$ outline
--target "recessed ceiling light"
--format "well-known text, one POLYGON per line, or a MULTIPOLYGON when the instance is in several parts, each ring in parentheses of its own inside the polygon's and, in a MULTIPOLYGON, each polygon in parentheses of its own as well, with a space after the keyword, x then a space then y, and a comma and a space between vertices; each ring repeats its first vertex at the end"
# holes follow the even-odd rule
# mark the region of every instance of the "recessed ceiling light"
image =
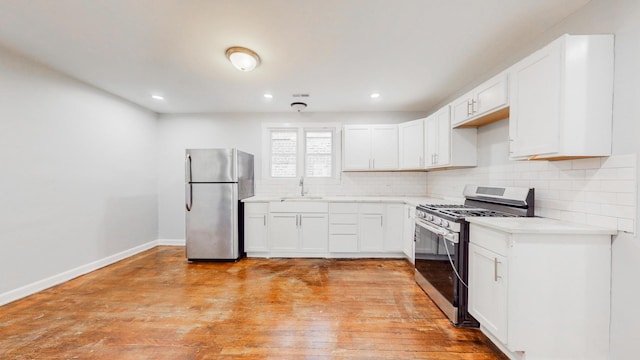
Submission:
POLYGON ((164 97, 160 95, 151 95, 152 98, 158 100, 164 100, 164 97))
POLYGON ((273 95, 269 93, 266 93, 262 96, 264 96, 264 98, 268 99, 272 99, 273 97, 273 95))
POLYGON ((373 93, 369 96, 373 99, 379 98, 380 97, 380 93, 373 93))
POLYGON ((260 64, 260 58, 257 53, 247 48, 241 47, 231 47, 226 50, 225 55, 229 60, 238 70, 245 71, 250 71, 260 64))

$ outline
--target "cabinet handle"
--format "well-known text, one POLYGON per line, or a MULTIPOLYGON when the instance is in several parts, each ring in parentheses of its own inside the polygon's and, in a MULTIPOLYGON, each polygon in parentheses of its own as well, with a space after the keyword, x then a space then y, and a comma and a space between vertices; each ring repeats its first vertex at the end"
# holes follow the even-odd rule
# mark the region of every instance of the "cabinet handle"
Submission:
POLYGON ((299 226, 302 227, 302 215, 299 215, 300 219, 299 226))
POLYGON ((263 215, 263 223, 265 227, 266 225, 266 215, 267 214, 263 215))
POLYGON ((383 226, 383 216, 380 216, 380 225, 382 229, 383 226))
POLYGON ((375 159, 372 159, 372 169, 375 169, 375 159))
POLYGON ((497 258, 494 258, 494 282, 497 282, 500 277, 501 279, 501 276, 498 276, 498 264, 502 263, 500 262, 499 262, 497 258))
POLYGON ((471 104, 472 99, 469 99, 467 102, 467 116, 471 116, 472 114, 472 109, 471 111, 472 102, 471 104))
POLYGON ((477 108, 476 106, 478 102, 474 99, 472 99, 471 108, 472 114, 473 114, 477 112, 477 108))

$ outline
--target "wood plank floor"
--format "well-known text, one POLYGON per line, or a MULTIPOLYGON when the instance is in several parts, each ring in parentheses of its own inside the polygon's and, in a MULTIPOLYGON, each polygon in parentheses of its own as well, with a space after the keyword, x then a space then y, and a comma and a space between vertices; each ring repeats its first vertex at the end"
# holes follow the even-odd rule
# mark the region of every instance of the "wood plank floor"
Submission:
POLYGON ((265 259, 245 259, 236 263, 187 263, 183 247, 157 247, 128 259, 28 297, 0 307, 0 359, 266 359, 505 359, 478 330, 456 329, 413 281, 413 268, 405 260, 265 259))

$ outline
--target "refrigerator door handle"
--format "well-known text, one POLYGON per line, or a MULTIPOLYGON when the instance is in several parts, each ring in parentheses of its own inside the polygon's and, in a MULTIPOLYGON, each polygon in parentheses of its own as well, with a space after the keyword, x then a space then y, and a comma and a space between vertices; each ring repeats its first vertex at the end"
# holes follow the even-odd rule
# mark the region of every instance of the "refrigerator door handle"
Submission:
POLYGON ((191 154, 187 154, 185 160, 185 165, 187 168, 187 172, 186 170, 188 177, 187 182, 192 182, 192 165, 191 154))
POLYGON ((190 212, 192 208, 193 202, 193 191, 192 186, 193 186, 190 182, 189 185, 189 190, 188 201, 186 204, 185 202, 186 210, 190 212))

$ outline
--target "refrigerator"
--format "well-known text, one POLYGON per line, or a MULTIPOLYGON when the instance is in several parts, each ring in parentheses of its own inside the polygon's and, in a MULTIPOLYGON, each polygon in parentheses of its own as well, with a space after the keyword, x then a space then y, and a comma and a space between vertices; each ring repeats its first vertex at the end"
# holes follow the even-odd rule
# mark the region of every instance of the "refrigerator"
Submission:
POLYGON ((185 201, 186 213, 185 217, 186 233, 186 256, 189 261, 208 260, 236 260, 244 256, 243 221, 243 204, 240 200, 250 197, 254 195, 254 159, 253 155, 234 149, 185 149, 185 201))

